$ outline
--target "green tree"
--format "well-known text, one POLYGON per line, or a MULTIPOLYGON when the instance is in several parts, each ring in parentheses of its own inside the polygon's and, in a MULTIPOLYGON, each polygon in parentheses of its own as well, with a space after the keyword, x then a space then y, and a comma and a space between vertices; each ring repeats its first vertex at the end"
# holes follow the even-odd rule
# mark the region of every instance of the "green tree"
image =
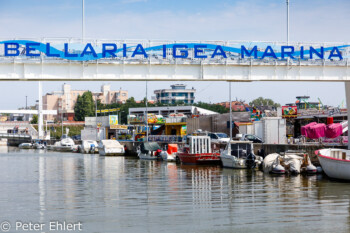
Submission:
POLYGON ((33 124, 38 124, 38 115, 33 115, 32 119, 30 123, 33 124))
POLYGON ((74 108, 75 118, 76 121, 84 121, 86 116, 87 117, 95 116, 95 104, 93 99, 92 94, 89 90, 88 92, 86 92, 81 96, 79 95, 77 99, 77 101, 74 108))
POLYGON ((262 97, 258 97, 260 98, 255 99, 248 104, 253 107, 264 106, 271 106, 275 108, 282 106, 278 103, 275 103, 274 101, 270 99, 266 99, 262 97))
POLYGON ((199 103, 194 103, 193 106, 195 106, 209 110, 220 113, 220 114, 223 113, 228 113, 229 111, 229 109, 227 109, 223 106, 217 104, 213 104, 201 102, 197 102, 199 103))

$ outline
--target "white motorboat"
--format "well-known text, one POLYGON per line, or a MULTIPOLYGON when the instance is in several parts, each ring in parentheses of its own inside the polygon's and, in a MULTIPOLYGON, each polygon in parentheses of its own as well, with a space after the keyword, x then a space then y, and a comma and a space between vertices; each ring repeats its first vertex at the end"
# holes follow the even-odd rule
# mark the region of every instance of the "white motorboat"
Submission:
POLYGON ((116 140, 110 139, 106 139, 108 140, 101 140, 98 147, 98 151, 100 155, 106 156, 119 155, 123 155, 125 154, 125 150, 123 145, 122 145, 116 140))
POLYGON ((98 145, 96 141, 92 140, 83 140, 81 145, 78 146, 78 151, 81 153, 90 153, 95 154, 93 153, 98 153, 98 145))
POLYGON ((32 143, 21 143, 18 147, 21 149, 32 149, 33 147, 32 143))
POLYGON ((250 141, 235 141, 231 140, 226 146, 225 150, 221 152, 220 157, 223 167, 240 169, 251 168, 255 168, 259 160, 256 160, 257 156, 254 155, 253 147, 253 143, 250 141))
POLYGON ((331 178, 346 180, 350 180, 350 150, 340 149, 320 149, 317 154, 318 158, 323 170, 326 174, 328 176, 331 178))
POLYGON ((73 151, 74 147, 75 149, 75 144, 72 138, 70 138, 67 134, 63 134, 60 141, 57 142, 53 145, 47 148, 49 149, 57 151, 64 151, 68 152, 73 151))
POLYGON ((33 144, 33 148, 36 149, 46 149, 46 147, 42 142, 38 140, 39 141, 35 141, 33 144))
POLYGON ((138 155, 139 158, 143 160, 156 160, 158 159, 161 152, 161 149, 158 143, 156 142, 143 142, 140 146, 137 151, 138 155))

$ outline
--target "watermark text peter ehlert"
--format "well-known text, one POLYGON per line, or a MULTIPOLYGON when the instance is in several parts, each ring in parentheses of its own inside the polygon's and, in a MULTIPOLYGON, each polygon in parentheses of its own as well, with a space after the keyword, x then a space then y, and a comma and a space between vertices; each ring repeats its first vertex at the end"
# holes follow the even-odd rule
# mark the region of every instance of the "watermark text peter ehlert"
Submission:
POLYGON ((11 232, 16 231, 31 231, 36 232, 34 231, 46 232, 44 231, 50 232, 61 231, 59 232, 66 231, 67 232, 82 231, 82 224, 81 222, 77 222, 55 221, 51 221, 47 223, 31 222, 27 222, 17 221, 13 224, 7 221, 3 221, 0 225, 0 232, 9 232, 11 229, 11 232))

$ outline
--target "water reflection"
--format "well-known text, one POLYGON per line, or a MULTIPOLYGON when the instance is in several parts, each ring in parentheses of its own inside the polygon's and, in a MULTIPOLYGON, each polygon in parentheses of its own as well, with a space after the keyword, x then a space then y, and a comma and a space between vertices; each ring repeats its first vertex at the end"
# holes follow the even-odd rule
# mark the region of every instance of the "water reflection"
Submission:
POLYGON ((203 232, 245 232, 249 231, 270 232, 282 231, 287 232, 310 232, 315 230, 345 232, 349 231, 350 190, 347 183, 333 182, 321 176, 271 176, 257 171, 225 169, 215 166, 198 166, 180 165, 155 161, 146 161, 122 157, 101 157, 97 155, 88 155, 34 151, 10 150, 10 152, 0 154, 0 182, 2 189, 0 193, 0 216, 6 216, 8 221, 24 220, 47 222, 51 220, 82 221, 87 232, 178 232, 182 231, 203 232))

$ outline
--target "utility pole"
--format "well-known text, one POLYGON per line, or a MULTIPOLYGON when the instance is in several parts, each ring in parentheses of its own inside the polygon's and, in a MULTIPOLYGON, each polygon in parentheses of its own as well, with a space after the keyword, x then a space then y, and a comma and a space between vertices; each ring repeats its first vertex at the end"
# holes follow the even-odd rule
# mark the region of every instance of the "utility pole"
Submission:
POLYGON ((96 93, 95 98, 95 116, 96 130, 96 141, 98 141, 98 131, 97 116, 97 96, 98 96, 96 93))
POLYGON ((289 0, 286 0, 287 8, 287 45, 289 45, 289 0))
POLYGON ((232 108, 231 93, 231 82, 229 82, 229 101, 230 109, 229 107, 230 111, 230 142, 232 139, 232 108))
POLYGON ((85 33, 85 20, 84 5, 84 0, 82 0, 82 41, 84 41, 85 33))
POLYGON ((146 123, 146 140, 148 143, 148 98, 147 100, 148 92, 148 82, 146 79, 146 100, 145 98, 146 106, 146 117, 145 115, 146 123))

